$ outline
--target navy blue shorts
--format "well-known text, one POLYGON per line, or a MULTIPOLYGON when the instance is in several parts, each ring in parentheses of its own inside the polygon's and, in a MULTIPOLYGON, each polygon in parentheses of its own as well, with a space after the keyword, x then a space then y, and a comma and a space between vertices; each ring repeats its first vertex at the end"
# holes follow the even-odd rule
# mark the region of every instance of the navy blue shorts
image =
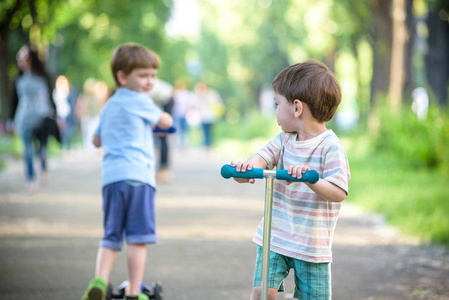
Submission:
POLYGON ((155 243, 157 239, 156 235, 155 212, 154 206, 155 190, 152 186, 138 182, 132 181, 122 181, 103 186, 104 235, 99 245, 114 250, 121 250, 125 237, 127 244, 140 244, 155 243))

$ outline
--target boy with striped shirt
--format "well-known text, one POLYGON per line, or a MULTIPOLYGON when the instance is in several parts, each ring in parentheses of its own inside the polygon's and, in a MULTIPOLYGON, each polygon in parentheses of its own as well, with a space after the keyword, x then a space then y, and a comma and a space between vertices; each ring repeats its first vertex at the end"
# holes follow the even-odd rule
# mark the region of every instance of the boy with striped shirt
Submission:
MULTIPOLYGON (((275 97, 277 121, 282 131, 262 149, 244 162, 231 162, 231 166, 235 166, 240 173, 253 168, 286 169, 294 177, 300 178, 301 174, 311 169, 317 170, 321 176, 316 184, 297 182, 274 181, 270 261, 268 285, 269 289, 268 296, 270 300, 275 300, 278 291, 283 291, 283 282, 292 268, 295 273, 295 297, 299 299, 331 299, 331 277, 330 264, 332 260, 331 248, 334 230, 338 217, 341 203, 348 194, 348 183, 350 176, 348 160, 342 144, 333 131, 326 128, 325 122, 331 120, 341 100, 340 87, 335 77, 324 64, 314 61, 309 61, 288 67, 277 75, 273 82, 275 97)), ((251 300, 260 299, 263 223, 262 219, 253 240, 258 244, 257 256, 251 300)), ((234 178, 237 182, 247 182, 254 183, 254 179, 234 178)))

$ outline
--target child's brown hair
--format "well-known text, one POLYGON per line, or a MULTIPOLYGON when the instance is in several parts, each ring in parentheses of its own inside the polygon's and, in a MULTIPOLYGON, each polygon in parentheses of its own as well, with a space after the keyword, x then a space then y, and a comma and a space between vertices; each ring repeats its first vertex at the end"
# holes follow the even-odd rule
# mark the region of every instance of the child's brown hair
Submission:
POLYGON ((134 69, 139 68, 151 68, 158 69, 160 62, 159 56, 155 53, 149 49, 142 45, 135 43, 127 43, 120 46, 113 51, 111 61, 111 70, 113 74, 115 81, 118 86, 120 85, 117 76, 117 72, 121 70, 127 75, 131 73, 134 69))
POLYGON ((317 61, 310 60, 305 62, 296 64, 288 67, 281 71, 274 79, 272 85, 275 92, 282 95, 291 103, 297 99, 307 104, 314 118, 321 123, 330 121, 334 115, 341 100, 341 92, 339 84, 336 78, 328 68, 324 64, 317 61))

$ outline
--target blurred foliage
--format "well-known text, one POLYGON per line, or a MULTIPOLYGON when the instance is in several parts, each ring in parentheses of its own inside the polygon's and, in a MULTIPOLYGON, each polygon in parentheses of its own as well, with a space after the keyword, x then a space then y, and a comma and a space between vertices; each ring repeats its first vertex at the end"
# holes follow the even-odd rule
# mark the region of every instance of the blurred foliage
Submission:
POLYGON ((371 147, 371 143, 366 136, 360 136, 356 138, 342 139, 350 158, 351 178, 349 185, 349 195, 346 201, 354 203, 370 211, 381 213, 389 223, 398 228, 401 232, 418 238, 422 242, 432 242, 449 246, 449 220, 446 213, 449 209, 449 203, 446 198, 449 193, 448 177, 443 175, 438 169, 421 168, 413 166, 417 161, 409 156, 404 156, 399 153, 389 153, 382 151, 378 151, 371 147))
MULTIPOLYGON (((281 1, 259 0, 242 1, 233 0, 222 2, 206 0, 198 0, 202 24, 199 38, 168 37, 165 33, 165 26, 170 16, 171 1, 151 1, 137 0, 126 4, 119 1, 101 1, 85 0, 55 1, 24 1, 21 9, 15 14, 10 26, 11 31, 9 56, 14 57, 21 45, 29 40, 46 53, 49 69, 54 77, 64 73, 76 87, 80 88, 87 78, 94 77, 113 84, 109 69, 109 60, 112 49, 121 43, 129 41, 142 43, 159 53, 162 59, 162 65, 159 75, 162 79, 172 82, 182 77, 192 84, 201 79, 219 90, 229 106, 244 114, 257 107, 258 94, 262 88, 269 86, 275 75, 290 64, 309 59, 323 60, 333 67, 337 53, 349 52, 356 56, 358 45, 367 40, 367 33, 370 25, 369 8, 362 2, 346 0, 340 4, 330 0, 323 0, 308 4, 301 0, 281 1)), ((14 78, 16 71, 11 60, 9 70, 10 79, 14 78)), ((9 6, 22 1, 9 0, 2 5, 9 6)), ((351 79, 358 81, 355 73, 351 79)))
POLYGON ((277 123, 274 115, 270 116, 264 116, 255 110, 246 118, 237 122, 230 122, 224 119, 219 122, 214 126, 213 131, 215 138, 214 146, 221 157, 227 158, 230 160, 245 160, 261 148, 266 145, 268 141, 272 139, 280 132, 280 128, 277 123))
POLYGON ((23 150, 23 146, 21 141, 18 135, 10 136, 11 135, 2 134, 4 135, 0 135, 0 155, 4 156, 5 155, 11 155, 14 157, 20 157, 23 150))
MULTIPOLYGON (((2 5, 6 7, 22 2, 21 9, 16 12, 10 25, 10 42, 9 53, 10 57, 14 57, 21 45, 29 41, 46 53, 48 67, 54 78, 60 74, 66 75, 75 86, 81 87, 86 79, 90 77, 101 79, 112 85, 113 81, 110 73, 109 60, 113 49, 123 42, 135 42, 143 44, 161 54, 168 46, 179 51, 170 51, 170 58, 171 66, 184 62, 182 52, 185 47, 176 47, 178 43, 168 44, 165 38, 165 30, 164 26, 170 15, 170 1, 152 1, 138 0, 130 2, 114 1, 75 0, 67 1, 9 1, 2 5), (35 10, 34 17, 31 10, 35 10), (49 15, 46 19, 43 15, 49 15), (27 26, 30 22, 31 27, 27 26)), ((10 76, 14 77, 15 68, 10 68, 10 76)), ((162 71, 168 74, 172 71, 168 68, 162 71)))
POLYGON ((396 156, 401 158, 403 162, 412 167, 435 169, 439 169, 449 176, 449 119, 447 111, 440 110, 435 106, 431 106, 426 119, 422 120, 418 120, 417 116, 413 113, 411 109, 404 108, 399 115, 393 114, 387 109, 384 108, 381 113, 381 120, 379 131, 373 140, 374 149, 381 152, 394 154, 396 156))
MULTIPOLYGON (((205 81, 220 92, 227 107, 227 120, 231 126, 243 118, 243 128, 260 105, 258 99, 261 90, 271 86, 271 81, 279 71, 291 64, 308 59, 322 60, 336 73, 341 85, 343 98, 339 110, 356 110, 359 115, 360 124, 365 130, 368 118, 373 112, 375 102, 384 98, 389 91, 382 85, 389 76, 389 71, 378 67, 389 60, 389 41, 385 38, 391 35, 391 27, 382 33, 383 23, 391 21, 391 10, 382 6, 391 1, 323 0, 312 1, 296 0, 277 1, 267 0, 229 1, 197 0, 188 2, 198 4, 201 25, 198 34, 174 36, 167 34, 167 25, 173 15, 176 0, 136 0, 131 2, 83 0, 5 0, 0 3, 0 23, 2 30, 7 26, 7 39, 0 39, 0 47, 7 42, 7 55, 0 57, 0 68, 6 56, 13 58, 22 44, 29 42, 36 46, 47 60, 47 66, 54 78, 61 74, 66 75, 74 86, 81 90, 85 80, 92 77, 105 81, 113 88, 113 82, 109 62, 112 50, 125 41, 142 43, 157 52, 163 60, 158 75, 161 79, 174 83, 178 79, 184 79, 191 89, 197 81, 205 81), (378 91, 379 86, 385 90, 378 91)), ((447 136, 438 124, 447 124, 447 114, 440 113, 433 100, 428 120, 423 123, 417 122, 405 107, 400 119, 384 113, 379 117, 382 124, 380 136, 386 137, 380 141, 375 146, 417 157, 417 163, 429 166, 445 164, 443 136, 447 136), (424 145, 434 145, 433 149, 416 142, 410 147, 404 146, 407 130, 422 134, 427 141, 424 145), (432 126, 440 128, 439 132, 428 132, 432 126)), ((406 0, 412 7, 413 26, 410 30, 416 30, 416 43, 412 44, 411 77, 412 87, 425 86, 431 98, 436 98, 425 81, 425 40, 429 33, 424 21, 430 11, 439 13, 440 21, 448 23, 448 2, 441 0, 406 0)), ((9 59, 7 67, 8 80, 12 81, 17 73, 13 59, 9 59)), ((5 82, 1 81, 0 101, 5 102, 5 82)), ((403 102, 408 105, 412 99, 409 92, 404 94, 403 102)), ((187 21, 195 17, 185 10, 184 16, 187 21)), ((244 129, 235 134, 245 135, 244 129)))
MULTIPOLYGON (((207 82, 221 93, 229 110, 244 116, 257 108, 260 90, 271 86, 271 81, 279 71, 291 64, 308 59, 322 60, 334 70, 342 85, 343 103, 356 101, 361 120, 366 120, 372 106, 371 91, 377 88, 374 78, 388 78, 389 74, 376 73, 372 61, 379 62, 379 56, 384 56, 382 61, 388 61, 389 50, 385 41, 380 40, 378 24, 390 19, 389 10, 379 10, 380 1, 332 0, 305 1, 301 0, 275 1, 269 0, 227 1, 197 0, 188 2, 198 4, 201 21, 200 32, 194 36, 169 36, 166 28, 171 16, 176 0, 160 0, 152 1, 138 0, 127 3, 121 1, 63 0, 6 0, 1 3, 0 22, 7 22, 8 13, 15 11, 9 24, 8 56, 14 57, 21 45, 29 41, 38 47, 47 59, 48 67, 54 78, 61 74, 65 74, 76 88, 81 89, 85 80, 92 77, 105 81, 112 87, 113 81, 109 69, 109 61, 112 50, 120 44, 129 41, 141 43, 156 51, 162 57, 162 65, 158 75, 162 79, 172 83, 181 78, 188 82, 191 89, 198 80, 207 82), (378 15, 383 13, 388 14, 379 20, 378 15)), ((418 18, 424 18, 428 6, 444 7, 444 0, 414 0, 414 15, 418 18)), ((7 66, 10 80, 14 78, 17 72, 12 59, 7 66)), ((422 76, 422 60, 415 59, 413 68, 422 76)), ((424 55, 423 49, 417 49, 413 52, 420 58, 424 55)), ((195 18, 186 11, 184 19, 195 18)), ((425 36, 425 30, 420 30, 420 36, 425 36)))
MULTIPOLYGON (((18 158, 22 157, 23 152, 24 148, 23 142, 17 134, 13 135, 3 134, 0 137, 0 163, 3 163, 4 158, 8 156, 14 158, 18 158)), ((59 143, 51 136, 48 141, 47 150, 50 155, 61 155, 61 149, 59 143)), ((1 166, 0 169, 1 171, 1 166)))
POLYGON ((280 132, 280 128, 277 124, 274 114, 271 116, 262 116, 258 111, 254 111, 244 119, 237 123, 231 123, 227 120, 223 120, 214 126, 214 131, 215 135, 220 138, 231 139, 241 141, 245 141, 250 140, 256 138, 271 138, 275 135, 280 132))

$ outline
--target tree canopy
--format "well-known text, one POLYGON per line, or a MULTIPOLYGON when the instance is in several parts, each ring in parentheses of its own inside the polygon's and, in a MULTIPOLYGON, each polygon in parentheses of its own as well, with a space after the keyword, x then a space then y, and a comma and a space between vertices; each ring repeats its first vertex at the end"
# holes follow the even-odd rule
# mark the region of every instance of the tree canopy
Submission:
POLYGON ((259 94, 265 87, 269 87, 275 75, 290 64, 309 59, 323 60, 335 72, 342 86, 344 101, 342 107, 356 103, 358 112, 362 118, 367 118, 375 106, 389 97, 398 103, 409 102, 412 89, 422 85, 429 90, 432 99, 441 105, 447 105, 448 99, 447 91, 449 74, 449 8, 446 0, 379 0, 367 1, 345 0, 317 0, 313 1, 295 0, 275 1, 269 0, 227 1, 203 0, 189 1, 198 7, 200 19, 196 20, 186 11, 183 15, 187 21, 200 21, 198 34, 170 36, 167 32, 167 26, 177 1, 165 0, 150 1, 138 0, 127 2, 114 0, 106 1, 84 0, 6 0, 0 3, 0 56, 1 114, 4 119, 8 105, 8 93, 10 84, 17 74, 14 57, 22 44, 29 43, 38 49, 53 77, 62 74, 67 76, 72 84, 81 89, 85 80, 92 77, 105 81, 112 86, 113 82, 109 67, 109 61, 112 50, 123 42, 137 42, 149 47, 161 56, 163 62, 158 76, 172 83, 181 78, 192 84, 200 80, 207 82, 221 93, 229 109, 242 115, 256 107, 259 94))

